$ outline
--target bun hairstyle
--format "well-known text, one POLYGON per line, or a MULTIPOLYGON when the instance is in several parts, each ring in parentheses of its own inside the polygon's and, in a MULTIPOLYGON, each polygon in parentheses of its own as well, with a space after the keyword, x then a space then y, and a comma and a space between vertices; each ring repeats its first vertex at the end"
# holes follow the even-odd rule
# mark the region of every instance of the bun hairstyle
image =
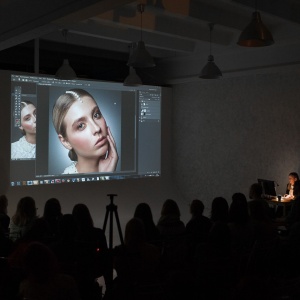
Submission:
POLYGON ((69 158, 73 161, 77 161, 78 159, 76 152, 75 153, 74 149, 70 149, 72 150, 69 150, 68 154, 69 158))
MULTIPOLYGON (((52 115, 52 119, 54 127, 57 133, 61 135, 65 138, 66 138, 66 124, 64 123, 64 119, 68 111, 74 102, 78 101, 82 102, 81 98, 85 96, 87 96, 91 98, 96 102, 92 95, 90 94, 86 91, 82 89, 72 89, 67 91, 58 98, 55 103, 53 108, 52 115)), ((73 161, 77 161, 77 155, 73 149, 71 149, 68 154, 69 158, 73 161)))

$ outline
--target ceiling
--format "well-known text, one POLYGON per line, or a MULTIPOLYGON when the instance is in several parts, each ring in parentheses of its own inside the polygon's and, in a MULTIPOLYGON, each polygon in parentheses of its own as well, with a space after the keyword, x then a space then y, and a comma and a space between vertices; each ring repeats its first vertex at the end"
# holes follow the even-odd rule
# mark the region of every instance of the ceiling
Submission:
MULTIPOLYGON (((250 21, 255 4, 253 0, 145 0, 145 11, 142 16, 143 26, 143 39, 147 48, 156 61, 156 68, 136 70, 145 83, 158 84, 170 84, 198 79, 198 74, 206 62, 209 51, 209 30, 208 23, 215 23, 212 35, 212 52, 216 63, 222 71, 224 77, 233 76, 251 72, 260 72, 281 66, 287 66, 300 63, 300 0, 259 0, 256 7, 261 13, 263 22, 272 33, 275 41, 275 45, 259 48, 247 48, 239 46, 236 43, 241 32, 250 21)), ((129 53, 129 45, 140 40, 141 15, 137 10, 137 4, 142 1, 114 0, 53 0, 40 6, 40 0, 0 0, 0 68, 33 72, 35 66, 42 73, 54 74, 65 56, 69 58, 70 63, 80 77, 95 78, 105 80, 122 81, 128 74, 127 62, 129 53), (68 29, 68 34, 65 39, 62 34, 62 29, 68 29)))

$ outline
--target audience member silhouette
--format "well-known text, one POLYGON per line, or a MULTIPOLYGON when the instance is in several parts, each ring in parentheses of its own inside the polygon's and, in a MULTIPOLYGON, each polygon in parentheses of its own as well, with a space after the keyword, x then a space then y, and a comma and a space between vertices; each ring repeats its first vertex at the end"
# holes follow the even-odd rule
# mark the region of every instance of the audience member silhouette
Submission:
POLYGON ((249 199, 252 199, 248 202, 249 210, 251 210, 251 209, 253 202, 255 206, 255 201, 260 201, 262 206, 264 207, 265 213, 266 215, 270 217, 274 215, 273 214, 266 200, 262 198, 263 196, 263 190, 261 184, 257 183, 255 183, 251 185, 249 191, 249 199))
POLYGON ((114 252, 114 264, 117 274, 117 278, 115 282, 117 293, 113 295, 118 299, 133 299, 134 291, 134 286, 157 281, 157 271, 159 263, 160 253, 157 247, 146 242, 145 231, 143 222, 137 218, 133 218, 126 224, 124 240, 124 245, 115 247, 114 252))
POLYGON ((77 226, 77 241, 85 243, 89 243, 99 252, 107 250, 107 243, 105 235, 103 230, 99 228, 94 227, 94 223, 89 210, 85 204, 76 204, 73 209, 72 214, 74 218, 75 222, 77 226))
POLYGON ((78 231, 78 227, 74 217, 72 214, 64 214, 59 220, 58 225, 59 239, 52 244, 51 247, 57 258, 61 269, 64 273, 70 275, 75 278, 79 292, 81 300, 87 300, 102 299, 102 291, 96 280, 96 276, 101 276, 103 272, 103 266, 98 263, 98 250, 93 242, 85 242, 77 240, 79 235, 78 231))
POLYGON ((9 228, 10 218, 7 214, 8 200, 6 196, 1 194, 0 199, 0 257, 7 257, 10 252, 12 248, 12 243, 9 239, 9 228))
POLYGON ((257 183, 254 183, 250 186, 249 191, 249 198, 253 200, 261 200, 262 198, 263 190, 261 184, 257 183))
MULTIPOLYGON (((150 206, 144 202, 136 206, 133 219, 126 224, 124 244, 115 248, 113 252, 115 268, 117 275, 112 288, 113 293, 108 293, 108 299, 112 295, 114 300, 141 299, 140 288, 149 285, 154 289, 160 284, 164 285, 164 294, 162 299, 173 299, 177 297, 193 299, 204 297, 208 299, 230 299, 229 294, 235 288, 234 299, 247 299, 246 293, 259 276, 272 276, 272 272, 286 270, 285 276, 295 278, 300 275, 300 264, 297 259, 300 248, 300 181, 296 181, 294 185, 295 198, 289 215, 286 219, 288 225, 289 233, 285 242, 285 252, 282 252, 281 241, 278 237, 276 227, 269 214, 268 202, 262 198, 262 186, 256 183, 249 188, 249 203, 243 193, 235 193, 232 197, 232 202, 229 209, 226 199, 219 197, 214 199, 211 206, 211 215, 210 219, 203 216, 204 204, 198 199, 193 200, 190 207, 191 218, 185 227, 180 218, 179 208, 175 200, 167 199, 163 205, 160 219, 155 227, 150 206), (242 274, 238 272, 235 263, 245 256, 247 264, 242 274), (285 269, 275 261, 279 257, 285 257, 285 269), (240 277, 240 286, 236 283, 240 277), (185 251, 188 244, 189 252, 185 251), (156 244, 157 239, 162 243, 156 244)), ((0 196, 0 256, 8 256, 6 265, 0 264, 0 298, 16 300, 20 297, 31 299, 73 299, 92 300, 101 299, 101 289, 96 281, 97 276, 105 276, 109 273, 106 238, 103 230, 95 227, 88 207, 84 204, 75 205, 71 214, 62 215, 59 201, 53 197, 45 203, 43 218, 37 218, 34 199, 30 197, 20 198, 15 215, 10 219, 11 239, 17 243, 5 239, 1 216, 7 214, 7 201, 4 196, 0 196), (24 273, 18 270, 22 265, 24 273), (9 241, 7 249, 3 246, 9 241), (16 291, 20 291, 20 295, 16 295, 16 291), (60 274, 58 270, 62 271, 65 275, 60 274), (4 277, 3 270, 7 273, 4 277)), ((270 285, 261 284, 264 295, 269 295, 270 285)), ((152 299, 149 293, 143 299, 152 299)), ((7 229, 7 217, 4 217, 7 229)), ((250 295, 259 295, 259 291, 250 295)))
POLYGON ((44 208, 43 219, 48 223, 49 231, 49 239, 53 239, 54 240, 58 238, 58 222, 61 217, 62 217, 61 206, 59 200, 55 198, 51 198, 46 201, 44 208))
POLYGON ((11 219, 10 224, 10 231, 9 236, 12 241, 16 241, 19 239, 30 229, 37 217, 36 213, 36 209, 35 202, 33 198, 28 196, 20 199, 17 205, 17 208, 15 213, 11 219))
POLYGON ((213 199, 213 200, 211 208, 211 221, 215 223, 216 222, 220 222, 227 223, 228 221, 229 208, 228 203, 226 199, 222 197, 217 197, 213 199))
POLYGON ((42 243, 46 245, 50 243, 52 240, 51 231, 49 225, 44 218, 36 218, 32 223, 30 227, 23 235, 18 241, 18 243, 27 243, 35 241, 42 243))
POLYGON ((203 245, 198 246, 195 252, 195 261, 197 282, 199 282, 198 294, 200 294, 199 298, 212 299, 229 299, 228 296, 231 277, 230 268, 229 268, 231 261, 231 241, 229 228, 227 224, 228 218, 228 204, 225 198, 221 197, 218 197, 213 199, 211 207, 211 220, 213 224, 209 233, 207 243, 203 245))
POLYGON ((273 223, 270 215, 270 211, 269 206, 266 200, 262 199, 262 189, 261 184, 255 183, 250 186, 249 194, 249 198, 252 199, 248 204, 249 213, 254 230, 254 239, 260 241, 268 240, 272 239, 277 236, 276 227, 273 223))
POLYGON ((157 224, 157 227, 162 237, 166 237, 171 236, 183 234, 185 231, 185 227, 184 223, 180 220, 180 212, 179 208, 177 204, 174 200, 170 199, 167 199, 164 203, 161 212, 161 216, 157 224))
POLYGON ((229 209, 229 222, 242 225, 242 226, 246 225, 249 220, 249 216, 248 209, 247 200, 245 195, 241 193, 234 193, 232 197, 232 202, 229 209))
POLYGON ((13 247, 13 243, 8 237, 4 230, 3 230, 1 226, 0 227, 0 258, 3 257, 7 257, 10 253, 11 252, 13 247))
POLYGON ((241 193, 235 193, 232 197, 232 202, 229 209, 229 221, 228 225, 230 230, 231 235, 231 239, 232 251, 233 255, 236 259, 240 259, 244 255, 248 254, 254 242, 254 230, 251 222, 249 222, 249 217, 247 200, 245 195, 241 193))
POLYGON ((57 258, 61 270, 65 273, 75 277, 77 276, 77 271, 76 267, 78 256, 79 256, 77 246, 75 239, 77 235, 77 226, 73 217, 72 214, 64 214, 58 221, 58 240, 53 242, 50 246, 57 258))
POLYGON ((145 231, 145 240, 148 242, 157 243, 159 239, 159 232, 153 220, 152 212, 150 206, 146 203, 141 203, 137 205, 137 206, 134 213, 134 218, 138 218, 143 222, 145 231))
POLYGON ((190 257, 191 258, 193 257, 195 249, 198 244, 206 243, 208 238, 209 232, 212 226, 211 220, 203 215, 204 208, 204 204, 200 200, 196 199, 191 202, 190 208, 190 212, 192 216, 191 220, 186 224, 186 234, 190 257))
POLYGON ((10 218, 7 214, 8 200, 6 196, 5 195, 1 195, 0 198, 0 226, 5 236, 9 237, 9 230, 10 218))
POLYGON ((76 204, 73 209, 72 213, 77 227, 77 234, 76 238, 77 244, 77 248, 79 252, 80 258, 78 261, 78 266, 80 273, 80 281, 79 288, 82 299, 92 300, 97 298, 102 292, 95 278, 103 276, 107 279, 108 277, 108 257, 106 237, 102 229, 94 227, 94 223, 89 210, 85 204, 76 204))
POLYGON ((209 234, 208 241, 209 251, 212 256, 221 257, 228 257, 230 254, 231 246, 230 233, 229 228, 227 224, 228 220, 229 208, 228 203, 226 199, 222 197, 218 197, 213 199, 211 210, 211 220, 213 224, 209 234))
POLYGON ((180 211, 178 206, 176 202, 171 199, 167 199, 164 203, 161 212, 161 216, 157 224, 157 226, 160 232, 162 243, 161 273, 168 277, 168 274, 173 273, 184 268, 187 263, 187 256, 188 252, 185 233, 185 227, 184 223, 180 219, 180 211))
POLYGON ((23 299, 42 300, 67 300, 65 299, 75 300, 80 299, 76 284, 73 278, 65 274, 60 274, 58 270, 58 266, 56 258, 49 248, 42 244, 41 243, 33 242, 26 248, 22 259, 25 276, 20 285, 20 295, 23 299))

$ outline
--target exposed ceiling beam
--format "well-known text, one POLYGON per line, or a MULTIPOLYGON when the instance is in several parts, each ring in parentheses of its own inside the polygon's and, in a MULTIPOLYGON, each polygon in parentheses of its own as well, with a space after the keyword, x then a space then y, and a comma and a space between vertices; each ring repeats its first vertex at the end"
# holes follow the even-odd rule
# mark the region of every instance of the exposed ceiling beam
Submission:
POLYGON ((0 12, 0 50, 5 49, 36 38, 53 30, 65 23, 73 22, 80 17, 81 19, 95 14, 95 12, 102 13, 106 11, 131 2, 130 0, 54 0, 41 2, 40 0, 30 0, 26 1, 22 0, 12 0, 12 1, 1 3, 2 5, 0 12))

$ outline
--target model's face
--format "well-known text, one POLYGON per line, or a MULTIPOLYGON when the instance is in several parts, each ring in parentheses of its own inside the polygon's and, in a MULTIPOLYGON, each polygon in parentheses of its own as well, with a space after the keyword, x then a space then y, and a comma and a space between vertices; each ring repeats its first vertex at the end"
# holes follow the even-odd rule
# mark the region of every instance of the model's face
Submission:
POLYGON ((297 179, 293 176, 289 176, 288 179, 289 177, 289 182, 291 185, 295 185, 294 184, 296 180, 297 179))
POLYGON ((76 100, 72 105, 65 116, 64 123, 66 127, 66 135, 65 139, 67 144, 67 149, 74 149, 79 159, 80 157, 89 159, 98 158, 106 154, 108 149, 107 130, 106 122, 101 113, 99 108, 94 100, 87 96, 81 97, 81 101, 76 100))
POLYGON ((20 129, 25 131, 25 134, 36 134, 36 108, 34 105, 30 104, 24 107, 21 112, 21 124, 20 129))

